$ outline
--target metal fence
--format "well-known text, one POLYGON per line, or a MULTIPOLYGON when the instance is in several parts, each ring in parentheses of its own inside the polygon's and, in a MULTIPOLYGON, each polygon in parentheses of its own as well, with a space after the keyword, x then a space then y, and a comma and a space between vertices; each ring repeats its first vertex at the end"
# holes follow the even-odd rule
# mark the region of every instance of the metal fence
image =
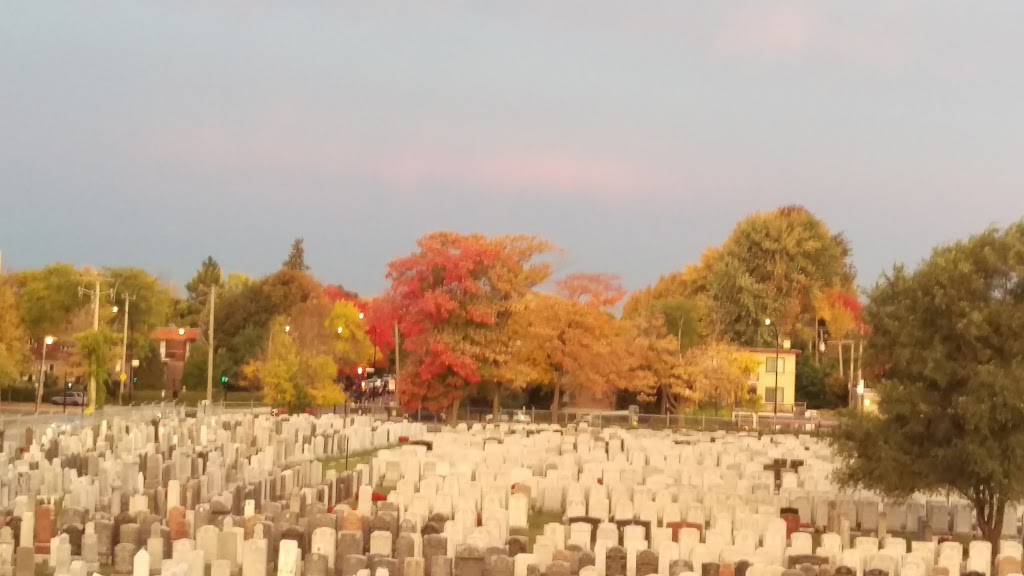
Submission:
MULTIPOLYGON (((639 414, 636 419, 636 428, 659 430, 748 431, 753 432, 815 434, 827 429, 836 424, 834 419, 788 413, 760 412, 736 412, 726 415, 702 414, 677 414, 661 415, 639 414)), ((517 423, 557 424, 563 426, 585 422, 588 426, 598 428, 610 427, 633 428, 633 422, 628 411, 582 413, 569 409, 560 412, 556 415, 551 411, 534 409, 502 410, 496 420, 491 410, 475 409, 460 410, 458 422, 490 424, 498 422, 517 423)), ((449 424, 445 417, 422 411, 405 415, 398 407, 375 404, 351 404, 318 411, 317 414, 329 414, 368 415, 383 421, 400 420, 406 418, 427 423, 449 424)))
POLYGON ((120 418, 136 421, 149 421, 159 416, 166 417, 179 408, 169 403, 153 403, 134 406, 110 406, 87 414, 79 408, 59 413, 55 412, 35 414, 27 414, 7 413, 0 415, 0 428, 4 443, 11 442, 18 446, 24 446, 27 439, 40 437, 47 429, 56 428, 58 433, 74 433, 85 427, 97 425, 102 421, 120 418))

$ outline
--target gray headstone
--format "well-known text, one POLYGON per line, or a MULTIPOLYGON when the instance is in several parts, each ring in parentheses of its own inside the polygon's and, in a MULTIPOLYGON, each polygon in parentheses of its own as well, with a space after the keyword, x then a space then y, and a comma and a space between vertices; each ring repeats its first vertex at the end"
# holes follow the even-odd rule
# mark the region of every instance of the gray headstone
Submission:
POLYGON ((363 542, 363 536, 361 532, 347 531, 343 531, 338 534, 336 557, 343 559, 350 555, 362 555, 364 551, 363 542))
POLYGON ((627 554, 624 548, 620 546, 611 546, 606 553, 606 576, 625 576, 627 572, 627 554))
MULTIPOLYGON (((670 562, 669 571, 669 576, 678 576, 683 573, 692 571, 692 565, 688 560, 682 559, 678 559, 670 562)), ((740 566, 737 563, 737 574, 740 566)))
POLYGON ((425 568, 425 564, 422 558, 409 557, 404 560, 404 564, 402 567, 403 576, 424 576, 425 568))
POLYGON ((659 558, 657 553, 651 550, 641 550, 636 557, 636 561, 637 565, 636 570, 636 576, 646 576, 658 573, 659 558))
POLYGON ((134 557, 139 548, 134 543, 128 542, 123 542, 115 546, 113 556, 113 573, 121 575, 133 573, 134 565, 134 557))
POLYGON ((303 565, 303 574, 306 576, 328 576, 328 557, 322 554, 314 553, 308 555, 306 561, 303 565))
POLYGON ((528 538, 523 536, 510 536, 506 542, 509 554, 513 558, 519 554, 528 552, 528 538))
POLYGON ((15 558, 15 576, 35 576, 35 550, 31 547, 23 546, 16 549, 15 558))
POLYGON ((453 570, 454 576, 484 576, 484 553, 478 547, 471 544, 462 544, 457 547, 456 555, 453 565, 453 570))
POLYGON ((488 558, 486 570, 488 576, 513 576, 514 566, 514 561, 510 556, 504 555, 495 555, 488 558))
POLYGON ((549 576, 570 576, 570 568, 568 563, 563 561, 555 561, 548 565, 546 574, 549 576))
POLYGON ((367 568, 367 560, 365 556, 352 554, 343 557, 340 563, 342 576, 354 576, 361 570, 367 568))
POLYGON ((430 573, 429 576, 451 576, 453 563, 452 558, 442 555, 435 555, 429 559, 427 564, 430 573))

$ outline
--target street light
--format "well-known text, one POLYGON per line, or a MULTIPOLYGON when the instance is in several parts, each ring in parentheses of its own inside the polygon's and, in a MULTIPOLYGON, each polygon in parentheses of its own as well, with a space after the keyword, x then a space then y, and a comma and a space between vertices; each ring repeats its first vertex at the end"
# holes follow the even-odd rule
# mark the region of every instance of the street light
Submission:
POLYGON ((360 312, 358 316, 358 317, 360 320, 364 319, 364 313, 360 312))
POLYGON ((781 346, 780 337, 778 326, 774 324, 770 318, 765 318, 764 322, 765 326, 772 328, 774 330, 776 343, 775 352, 775 357, 776 363, 774 369, 775 376, 774 399, 773 414, 777 416, 778 408, 778 382, 780 346, 781 346))
POLYGON ((290 332, 290 325, 286 325, 284 328, 284 330, 287 334, 288 333, 290 332))
POLYGON ((342 326, 338 326, 337 328, 337 332, 338 334, 342 334, 343 332, 343 328, 342 326))
POLYGON ((112 311, 115 315, 119 310, 119 307, 115 305, 115 306, 112 307, 112 311))
POLYGON ((865 384, 863 379, 859 379, 856 389, 860 402, 860 412, 863 413, 865 404, 866 401, 864 397, 865 389, 865 384))
POLYGON ((180 336, 184 336, 186 331, 184 328, 179 328, 178 331, 178 335, 180 336))
POLYGON ((43 390, 45 379, 46 353, 47 347, 53 344, 56 338, 48 335, 44 337, 41 357, 40 374, 39 380, 37 384, 35 413, 38 413, 41 403, 43 390))

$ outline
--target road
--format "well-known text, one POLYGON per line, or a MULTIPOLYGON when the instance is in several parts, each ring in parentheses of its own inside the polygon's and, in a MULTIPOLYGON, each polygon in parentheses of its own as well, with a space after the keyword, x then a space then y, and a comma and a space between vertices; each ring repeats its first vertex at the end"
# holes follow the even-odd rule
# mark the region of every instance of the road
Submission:
MULTIPOLYGON (((34 403, 26 402, 2 402, 0 405, 0 415, 31 415, 36 413, 34 403)), ((40 405, 39 414, 60 414, 64 412, 64 407, 46 403, 40 405)), ((81 407, 77 406, 69 406, 67 411, 77 413, 81 412, 81 407)))

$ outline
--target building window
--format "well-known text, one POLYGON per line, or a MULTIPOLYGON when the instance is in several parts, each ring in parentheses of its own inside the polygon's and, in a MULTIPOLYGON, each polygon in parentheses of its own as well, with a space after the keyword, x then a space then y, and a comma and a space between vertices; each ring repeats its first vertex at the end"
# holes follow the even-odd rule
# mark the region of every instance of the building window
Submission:
POLYGON ((770 357, 766 359, 766 373, 775 373, 776 371, 779 373, 786 373, 785 364, 785 358, 780 358, 770 357))
MULTIPOLYGON (((765 391, 764 399, 766 403, 770 403, 774 404, 776 401, 776 388, 772 387, 767 387, 765 391)), ((785 389, 781 387, 777 388, 778 396, 778 403, 783 404, 785 401, 785 389)))
POLYGON ((51 373, 53 373, 55 368, 55 365, 51 363, 50 365, 49 363, 48 371, 51 373))

